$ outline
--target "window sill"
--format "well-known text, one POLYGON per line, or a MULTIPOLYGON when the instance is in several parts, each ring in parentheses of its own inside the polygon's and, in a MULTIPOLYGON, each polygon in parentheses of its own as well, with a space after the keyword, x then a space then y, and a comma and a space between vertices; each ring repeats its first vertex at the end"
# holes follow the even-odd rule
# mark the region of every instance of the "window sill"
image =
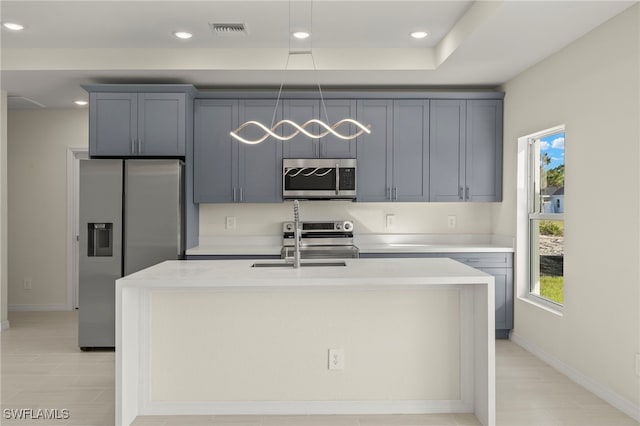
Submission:
POLYGON ((527 295, 517 297, 519 300, 537 307, 550 313, 554 314, 558 316, 563 317, 563 306, 556 304, 545 299, 531 294, 525 294, 527 295))

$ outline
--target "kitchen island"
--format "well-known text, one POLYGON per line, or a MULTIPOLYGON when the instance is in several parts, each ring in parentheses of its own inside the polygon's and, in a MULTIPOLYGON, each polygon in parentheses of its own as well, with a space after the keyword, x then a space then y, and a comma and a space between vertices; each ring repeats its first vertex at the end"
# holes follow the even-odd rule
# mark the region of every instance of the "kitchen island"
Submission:
POLYGON ((118 280, 116 291, 116 424, 129 424, 139 415, 266 414, 359 414, 473 412, 482 424, 495 424, 494 277, 448 258, 430 259, 348 259, 345 266, 310 266, 297 269, 278 267, 252 267, 252 260, 206 261, 168 261, 118 280), (332 361, 331 354, 337 349, 341 359, 332 361))

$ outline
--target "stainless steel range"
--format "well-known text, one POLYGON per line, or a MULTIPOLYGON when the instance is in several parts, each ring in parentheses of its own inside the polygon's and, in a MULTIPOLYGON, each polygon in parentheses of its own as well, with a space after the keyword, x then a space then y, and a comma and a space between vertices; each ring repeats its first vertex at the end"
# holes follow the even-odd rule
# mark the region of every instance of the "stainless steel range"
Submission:
MULTIPOLYGON (((301 226, 301 242, 300 251, 302 259, 351 258, 359 258, 359 251, 353 242, 353 236, 354 226, 352 221, 342 221, 326 221, 300 222, 301 226)), ((281 257, 286 259, 292 257, 294 252, 295 240, 294 234, 295 226, 295 222, 283 222, 283 247, 281 253, 281 257)))

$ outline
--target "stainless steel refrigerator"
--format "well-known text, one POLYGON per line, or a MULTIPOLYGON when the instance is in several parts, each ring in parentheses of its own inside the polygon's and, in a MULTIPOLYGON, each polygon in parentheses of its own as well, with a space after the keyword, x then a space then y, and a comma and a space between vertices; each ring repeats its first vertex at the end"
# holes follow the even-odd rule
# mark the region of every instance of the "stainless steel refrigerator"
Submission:
POLYGON ((97 159, 80 161, 80 196, 79 200, 80 238, 79 277, 79 345, 82 350, 115 347, 115 280, 166 260, 179 259, 184 257, 183 164, 178 160, 135 160, 97 159))

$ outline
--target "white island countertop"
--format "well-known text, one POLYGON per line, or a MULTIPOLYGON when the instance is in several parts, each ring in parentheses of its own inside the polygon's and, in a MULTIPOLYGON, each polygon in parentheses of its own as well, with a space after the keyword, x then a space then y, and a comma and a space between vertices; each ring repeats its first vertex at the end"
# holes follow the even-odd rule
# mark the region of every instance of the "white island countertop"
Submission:
MULTIPOLYGON (((164 288, 248 288, 255 287, 276 288, 332 287, 345 288, 364 287, 368 288, 379 287, 405 287, 460 284, 486 284, 490 275, 451 259, 343 259, 347 266, 304 266, 298 269, 287 267, 252 267, 253 263, 270 264, 284 264, 283 260, 219 260, 167 261, 117 280, 118 285, 125 287, 130 286, 164 288)), ((310 265, 327 262, 327 260, 306 260, 302 262, 310 265)))
POLYGON ((494 277, 449 258, 359 259, 345 259, 346 266, 308 266, 297 269, 278 267, 252 267, 253 262, 283 263, 279 260, 214 260, 168 261, 116 280, 116 425, 130 425, 138 415, 311 414, 474 413, 482 425, 495 425, 494 277), (328 371, 326 361, 326 349, 343 347, 349 359, 344 371, 328 371), (392 375, 378 366, 391 357, 397 358, 392 375), (389 352, 389 344, 398 350, 389 352))

